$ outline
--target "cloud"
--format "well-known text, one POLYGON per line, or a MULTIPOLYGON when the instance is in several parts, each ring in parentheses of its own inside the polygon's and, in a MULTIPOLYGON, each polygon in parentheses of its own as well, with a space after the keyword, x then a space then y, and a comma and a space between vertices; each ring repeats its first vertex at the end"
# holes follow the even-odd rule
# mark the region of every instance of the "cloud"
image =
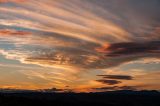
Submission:
POLYGON ((103 79, 99 80, 95 80, 102 83, 104 84, 113 85, 115 85, 121 83, 121 81, 116 80, 112 80, 103 79))
POLYGON ((119 86, 108 86, 110 87, 106 87, 96 88, 92 88, 95 90, 114 90, 119 86))
POLYGON ((108 86, 110 87, 105 87, 97 88, 93 88, 94 90, 101 91, 108 91, 112 90, 110 91, 119 90, 137 90, 137 86, 108 86))
POLYGON ((98 75, 96 76, 100 76, 104 78, 113 79, 126 80, 133 80, 133 77, 132 76, 122 75, 98 75))
POLYGON ((29 42, 30 44, 34 43, 37 38, 35 36, 35 40, 33 39, 25 39, 23 43, 23 39, 18 39, 19 43, 16 44, 21 44, 21 47, 23 47, 23 44, 32 47, 36 47, 36 49, 31 52, 27 50, 25 52, 20 49, 16 50, 4 50, 6 53, 3 52, 3 55, 5 55, 8 57, 14 56, 14 59, 24 60, 20 62, 32 64, 37 64, 42 66, 63 67, 70 68, 83 69, 103 69, 112 67, 134 61, 138 59, 145 58, 159 58, 159 42, 156 42, 146 43, 142 45, 138 44, 139 45, 133 43, 127 47, 125 45, 129 44, 128 43, 112 44, 110 48, 104 53, 98 53, 93 50, 94 46, 92 44, 82 48, 80 47, 62 47, 66 45, 64 44, 60 44, 60 46, 57 44, 53 45, 52 43, 50 44, 49 42, 52 42, 52 38, 46 42, 47 39, 45 40, 38 39, 40 40, 36 41, 37 43, 38 44, 28 45, 29 42), (42 46, 41 47, 40 43, 47 44, 42 46), (22 55, 17 55, 17 54, 21 54, 22 55), (129 51, 131 50, 132 52, 129 51))
POLYGON ((0 0, 0 3, 4 3, 11 2, 25 2, 27 0, 0 0))
POLYGON ((64 89, 52 88, 50 89, 42 89, 38 91, 45 92, 64 92, 66 90, 64 89))
POLYGON ((106 45, 103 49, 103 47, 96 50, 99 52, 107 53, 106 54, 106 56, 111 57, 116 57, 120 56, 118 57, 130 55, 146 54, 154 54, 152 53, 158 54, 160 53, 160 49, 159 44, 160 46, 160 41, 152 41, 150 42, 144 42, 140 43, 136 42, 123 43, 119 43, 111 44, 110 46, 106 47, 106 45))
MULTIPOLYGON (((141 59, 149 59, 153 58, 160 59, 159 47, 160 43, 159 25, 160 27, 159 18, 160 20, 159 11, 159 2, 152 0, 133 0, 124 0, 120 1, 116 0, 95 0, 71 0, 70 2, 63 0, 32 0, 32 3, 28 0, 24 3, 18 3, 23 0, 1 0, 0 9, 0 54, 1 54, 8 59, 17 60, 24 64, 32 64, 41 66, 45 68, 49 67, 64 74, 73 73, 79 76, 89 70, 99 70, 114 67, 141 59)), ((100 79, 99 82, 100 82, 112 85, 121 84, 123 80, 130 81, 134 77, 130 76, 108 75, 100 77, 106 77, 106 79, 100 79)), ((42 77, 40 73, 31 75, 27 73, 28 76, 37 77, 42 77)), ((41 72, 43 76, 43 72, 41 72)))
POLYGON ((117 88, 120 88, 118 89, 127 90, 137 90, 138 87, 136 86, 121 86, 117 88))
POLYGON ((99 77, 103 77, 101 79, 97 80, 95 80, 104 84, 110 85, 114 85, 122 83, 127 80, 133 80, 133 77, 132 76, 124 75, 96 75, 99 77))
POLYGON ((24 31, 13 30, 9 30, 5 29, 6 30, 0 30, 0 36, 6 36, 4 35, 11 36, 18 36, 16 35, 22 36, 32 34, 30 32, 24 31))
MULTIPOLYGON (((0 33, 4 35, 31 35, 23 38, 15 37, 4 37, 0 36, 2 41, 3 40, 16 46, 13 50, 11 51, 5 51, 9 53, 6 55, 14 54, 15 58, 23 61, 23 63, 37 64, 38 65, 45 66, 66 67, 79 69, 80 68, 88 70, 93 69, 103 69, 112 67, 116 66, 145 57, 158 57, 159 55, 158 46, 159 42, 150 41, 154 39, 160 39, 157 35, 158 31, 159 30, 157 26, 152 26, 151 23, 146 22, 145 20, 149 20, 148 17, 144 20, 143 18, 139 17, 138 13, 133 12, 138 17, 134 17, 138 22, 143 20, 146 26, 151 26, 151 30, 140 28, 144 31, 138 31, 142 36, 136 35, 131 30, 134 28, 139 26, 139 23, 135 23, 130 25, 132 28, 128 27, 129 25, 124 25, 124 23, 130 22, 130 12, 122 12, 125 10, 119 6, 119 12, 115 11, 115 5, 117 5, 118 1, 114 2, 110 0, 108 1, 110 5, 103 0, 99 2, 95 0, 91 2, 88 0, 83 1, 79 1, 67 2, 63 0, 57 1, 41 0, 37 0, 32 2, 26 1, 25 4, 22 3, 14 5, 2 5, 0 8, 1 13, 0 14, 1 19, 0 20, 0 28, 3 28, 0 33), (145 43, 136 43, 140 40, 145 43), (23 54, 21 57, 15 54, 23 54), (148 34, 154 35, 154 38, 153 38, 148 34), (17 47, 21 47, 18 51, 16 47, 17 47), (147 32, 146 36, 143 32, 147 32), (123 17, 127 18, 124 21, 123 17), (125 13, 120 15, 119 13, 125 13)), ((126 5, 126 8, 131 5, 129 2, 123 2, 125 3, 120 5, 126 5)), ((133 11, 133 10, 129 8, 129 11, 133 11)), ((154 17, 158 17, 155 13, 154 17)))

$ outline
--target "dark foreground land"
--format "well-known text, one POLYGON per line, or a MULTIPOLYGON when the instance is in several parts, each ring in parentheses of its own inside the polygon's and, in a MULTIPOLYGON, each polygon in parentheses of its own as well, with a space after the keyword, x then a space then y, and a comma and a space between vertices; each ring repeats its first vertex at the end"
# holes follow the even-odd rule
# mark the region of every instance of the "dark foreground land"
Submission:
POLYGON ((2 92, 0 94, 0 106, 43 106, 87 106, 85 105, 92 106, 135 106, 160 106, 160 93, 156 91, 112 91, 114 92, 88 93, 60 93, 34 92, 22 92, 18 93, 14 92, 10 93, 2 92))

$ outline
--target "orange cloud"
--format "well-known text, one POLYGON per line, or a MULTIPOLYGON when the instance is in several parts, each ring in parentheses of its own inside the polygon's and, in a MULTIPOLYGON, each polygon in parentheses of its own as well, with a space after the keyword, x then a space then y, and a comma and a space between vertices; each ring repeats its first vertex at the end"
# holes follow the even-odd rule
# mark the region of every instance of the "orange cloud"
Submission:
POLYGON ((102 53, 106 53, 107 49, 112 45, 108 44, 105 44, 103 45, 101 46, 103 47, 97 47, 95 50, 98 52, 102 53))
POLYGON ((32 33, 24 31, 8 30, 0 30, 0 35, 3 36, 7 36, 5 35, 10 36, 15 35, 18 36, 16 35, 22 36, 27 35, 32 33))

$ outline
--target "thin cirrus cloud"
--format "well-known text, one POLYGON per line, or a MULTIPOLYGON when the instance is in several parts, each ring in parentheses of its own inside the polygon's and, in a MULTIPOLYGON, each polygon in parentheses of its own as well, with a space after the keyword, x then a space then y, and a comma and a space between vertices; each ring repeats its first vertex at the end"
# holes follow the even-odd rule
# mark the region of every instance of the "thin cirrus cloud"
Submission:
MULTIPOLYGON (((0 0, 0 37, 1 45, 0 54, 9 59, 17 60, 25 64, 33 64, 45 67, 59 68, 60 69, 69 70, 68 73, 72 73, 74 72, 78 74, 89 70, 113 68, 114 67, 143 58, 155 58, 159 59, 160 55, 159 47, 160 41, 159 31, 160 25, 159 21, 160 17, 158 14, 159 6, 159 0, 154 0, 140 1, 124 0, 120 1, 116 0, 100 0, 102 1, 94 0, 70 0, 72 1, 60 0, 57 1, 53 0, 0 0), (145 2, 146 5, 141 5, 145 2)), ((102 77, 111 78, 106 80, 100 80, 98 81, 112 85, 121 84, 121 80, 132 80, 132 76, 119 76, 109 75, 107 76, 100 76, 102 77)))

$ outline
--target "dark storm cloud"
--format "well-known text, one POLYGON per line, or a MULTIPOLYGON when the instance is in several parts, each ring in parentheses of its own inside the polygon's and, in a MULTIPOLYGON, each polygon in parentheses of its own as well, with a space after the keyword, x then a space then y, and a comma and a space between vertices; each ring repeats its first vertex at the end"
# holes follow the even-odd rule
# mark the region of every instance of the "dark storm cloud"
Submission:
POLYGON ((133 77, 132 76, 122 75, 98 75, 96 76, 100 76, 104 78, 113 79, 126 80, 133 80, 133 77))

